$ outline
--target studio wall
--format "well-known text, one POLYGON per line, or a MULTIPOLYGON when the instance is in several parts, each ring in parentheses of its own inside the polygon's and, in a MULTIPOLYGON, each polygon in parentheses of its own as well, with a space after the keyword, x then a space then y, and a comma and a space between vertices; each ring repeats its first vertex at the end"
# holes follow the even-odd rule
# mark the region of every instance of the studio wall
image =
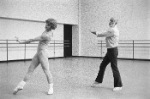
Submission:
MULTIPOLYGON (((40 35, 44 31, 45 23, 44 21, 48 18, 53 18, 57 20, 58 24, 58 28, 55 30, 53 40, 56 40, 55 44, 56 43, 62 43, 64 34, 63 32, 64 24, 69 24, 74 26, 78 25, 78 0, 0 0, 0 40, 12 40, 16 39, 13 37, 17 36, 21 39, 23 40, 33 38, 40 35)), ((35 48, 30 47, 32 48, 27 49, 26 55, 24 55, 24 46, 26 45, 8 45, 8 46, 12 46, 13 48, 14 49, 9 48, 9 49, 6 48, 7 46, 6 44, 1 44, 1 55, 4 57, 0 57, 0 60, 7 60, 7 56, 8 60, 29 58, 29 59, 33 57, 33 56, 36 52, 36 46, 38 45, 28 45, 31 46, 35 46, 35 48), (19 48, 18 49, 14 48, 15 46, 19 46, 19 48), (9 51, 9 55, 8 57, 7 55, 7 51, 9 51)), ((54 45, 53 41, 50 48, 49 55, 51 57, 63 57, 63 44, 58 44, 54 45), (54 46, 56 47, 54 50, 54 46)), ((6 41, 1 41, 1 43, 6 43, 6 41)), ((17 42, 12 42, 15 43, 17 42)))
MULTIPOLYGON (((114 17, 118 19, 118 27, 120 31, 120 40, 148 40, 150 39, 149 32, 149 21, 148 23, 149 18, 149 14, 148 14, 150 10, 149 5, 149 0, 80 0, 80 16, 79 18, 80 22, 79 26, 80 24, 80 55, 83 56, 100 56, 100 47, 98 47, 98 40, 104 40, 104 38, 98 38, 94 35, 89 32, 89 29, 101 32, 103 32, 107 30, 109 26, 108 27, 109 19, 112 17, 114 17)), ((150 54, 148 49, 145 54, 146 56, 145 58, 149 58, 150 55, 147 55, 146 53, 150 54)), ((105 49, 103 53, 105 53, 106 50, 105 49)), ((142 54, 138 55, 141 56, 141 55, 142 54)))
POLYGON ((25 19, 34 20, 45 21, 45 19, 50 18, 54 18, 60 23, 74 24, 78 24, 78 0, 0 0, 0 17, 5 17, 14 18, 25 19))

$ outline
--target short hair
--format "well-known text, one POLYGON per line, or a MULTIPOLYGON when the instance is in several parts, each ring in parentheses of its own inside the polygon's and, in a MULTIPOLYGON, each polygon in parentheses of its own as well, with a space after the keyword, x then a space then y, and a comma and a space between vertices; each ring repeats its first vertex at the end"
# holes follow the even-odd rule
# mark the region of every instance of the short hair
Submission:
POLYGON ((45 22, 52 27, 50 28, 54 30, 57 28, 57 21, 55 19, 51 18, 50 18, 45 21, 45 22))
POLYGON ((113 17, 109 19, 111 20, 110 21, 116 24, 118 23, 118 20, 113 17))

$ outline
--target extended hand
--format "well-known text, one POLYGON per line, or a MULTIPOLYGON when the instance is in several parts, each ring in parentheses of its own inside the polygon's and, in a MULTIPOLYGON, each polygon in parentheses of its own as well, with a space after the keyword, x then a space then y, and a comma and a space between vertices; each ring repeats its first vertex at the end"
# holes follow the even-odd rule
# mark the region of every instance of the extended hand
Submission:
POLYGON ((96 35, 96 31, 92 31, 90 30, 91 33, 95 35, 96 35))
POLYGON ((15 36, 17 42, 20 42, 19 38, 15 36))

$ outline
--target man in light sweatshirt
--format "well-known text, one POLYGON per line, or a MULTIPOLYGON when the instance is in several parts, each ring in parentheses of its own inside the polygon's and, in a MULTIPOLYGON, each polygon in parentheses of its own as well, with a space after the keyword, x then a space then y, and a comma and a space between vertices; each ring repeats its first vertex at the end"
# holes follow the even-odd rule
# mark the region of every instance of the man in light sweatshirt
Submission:
POLYGON ((117 91, 122 90, 122 86, 123 86, 121 78, 117 64, 118 49, 119 37, 119 31, 117 27, 117 20, 113 18, 111 18, 109 23, 109 27, 108 31, 107 31, 103 33, 98 33, 94 31, 92 31, 90 32, 94 34, 98 37, 105 37, 106 39, 105 38, 106 42, 107 52, 100 66, 100 69, 96 79, 95 80, 95 81, 92 86, 93 87, 100 86, 98 85, 102 84, 105 71, 106 67, 109 63, 111 63, 112 73, 113 71, 114 82, 114 86, 113 91, 117 91))

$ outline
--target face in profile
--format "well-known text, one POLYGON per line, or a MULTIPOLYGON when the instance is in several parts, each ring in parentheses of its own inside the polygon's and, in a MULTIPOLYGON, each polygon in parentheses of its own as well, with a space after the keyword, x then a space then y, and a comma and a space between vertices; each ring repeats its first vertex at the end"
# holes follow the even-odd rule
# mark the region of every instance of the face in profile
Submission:
POLYGON ((114 27, 115 26, 115 22, 110 21, 109 24, 110 27, 114 27))
POLYGON ((110 27, 114 27, 117 23, 115 19, 113 18, 111 18, 109 24, 110 27))
POLYGON ((55 30, 57 27, 57 21, 54 19, 50 18, 45 21, 46 23, 45 27, 46 31, 48 31, 55 30))
POLYGON ((45 26, 46 31, 50 31, 51 30, 51 26, 50 25, 49 26, 47 22, 45 26))

